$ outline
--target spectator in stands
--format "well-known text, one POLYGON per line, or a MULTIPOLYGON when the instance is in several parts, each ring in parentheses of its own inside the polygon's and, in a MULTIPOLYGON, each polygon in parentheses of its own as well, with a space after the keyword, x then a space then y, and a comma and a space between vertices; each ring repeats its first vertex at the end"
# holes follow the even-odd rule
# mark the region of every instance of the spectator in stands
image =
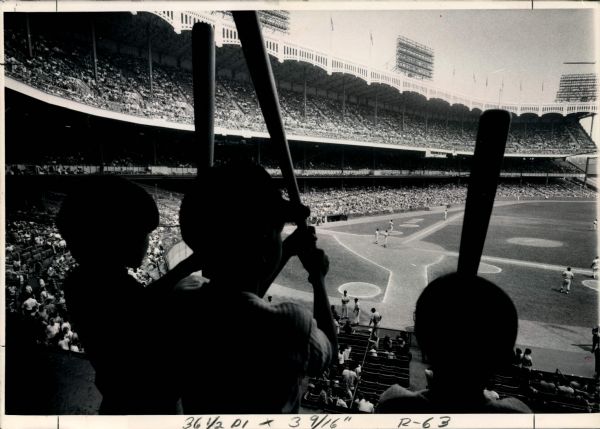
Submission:
POLYGON ((334 328, 336 335, 339 335, 340 333, 340 327, 339 318, 332 317, 334 328))
POLYGON ((371 346, 371 347, 368 352, 370 357, 376 357, 378 356, 377 349, 375 346, 371 346))
POLYGON ((556 386, 557 393, 563 396, 573 397, 575 393, 574 389, 571 387, 558 382, 557 381, 556 386))
POLYGON ((182 373, 180 379, 185 381, 182 400, 185 413, 215 414, 220 413, 296 413, 299 408, 299 380, 306 375, 319 376, 337 354, 337 340, 324 282, 328 267, 327 257, 316 245, 315 229, 297 230, 282 243, 281 234, 284 223, 305 220, 310 212, 305 206, 293 204, 283 199, 273 180, 263 168, 251 163, 210 168, 201 172, 197 182, 184 197, 180 212, 181 233, 184 240, 201 261, 203 275, 210 281, 186 296, 177 311, 182 315, 180 344, 182 373), (268 305, 261 299, 280 270, 292 255, 298 255, 306 271, 314 292, 314 314, 297 304, 287 303, 268 305), (245 328, 245 335, 237 339, 237 346, 247 351, 241 366, 237 355, 204 353, 206 343, 224 351, 230 344, 230 333, 236 331, 242 324, 245 328), (245 225, 238 233, 238 239, 235 246, 223 240, 217 224, 236 224, 242 216, 245 225), (230 316, 223 320, 220 302, 228 302, 230 316), (207 329, 205 320, 219 320, 218 329, 207 329))
POLYGON ((393 344, 392 340, 389 335, 385 335, 382 342, 382 347, 385 351, 389 352, 393 351, 393 344))
POLYGON ((342 378, 344 381, 345 385, 347 389, 352 391, 356 385, 357 379, 358 381, 358 376, 356 372, 350 369, 350 368, 349 364, 345 364, 345 367, 342 373, 342 378))
POLYGON ((336 310, 335 305, 331 305, 330 308, 333 319, 339 322, 340 320, 340 316, 338 312, 336 310))
POLYGON ((484 396, 483 391, 490 376, 511 363, 518 325, 517 312, 510 298, 494 284, 480 277, 465 277, 455 273, 437 278, 427 286, 418 299, 415 314, 415 334, 419 344, 428 357, 433 370, 433 378, 428 389, 413 392, 395 384, 382 394, 378 406, 378 411, 384 413, 475 413, 530 412, 529 408, 519 400, 512 398, 491 401, 484 396), (461 338, 478 352, 478 359, 466 359, 455 349, 456 339, 442 327, 449 326, 462 326, 461 338))
POLYGON ((410 348, 404 337, 400 335, 397 335, 395 341, 396 341, 395 350, 395 351, 397 355, 406 356, 410 356, 410 348))
POLYGON ((367 413, 373 413, 374 411, 374 405, 360 393, 359 392, 356 396, 355 403, 356 406, 359 411, 367 413))
POLYGON ((48 323, 46 327, 46 339, 48 343, 53 343, 55 338, 58 334, 60 331, 60 323, 56 322, 54 318, 50 318, 48 323))
POLYGON ((548 393, 555 394, 557 390, 556 385, 556 384, 550 381, 545 380, 540 377, 540 379, 535 382, 534 383, 534 384, 537 388, 538 391, 548 393))
POLYGON ((532 350, 528 348, 526 348, 522 358, 521 361, 521 367, 526 368, 530 369, 533 365, 532 356, 532 350))
POLYGON ((599 327, 594 327, 592 330, 593 341, 591 353, 594 355, 595 361, 595 373, 594 378, 598 379, 600 376, 600 340, 599 327))
POLYGON ((369 348, 370 347, 378 348, 379 344, 379 339, 375 330, 371 328, 370 331, 370 335, 368 341, 369 348))
POLYGON ((346 361, 350 360, 350 356, 352 349, 352 347, 348 345, 346 345, 343 351, 344 359, 346 361))
POLYGON ((39 303, 36 300, 36 299, 31 296, 25 300, 22 305, 22 309, 24 314, 32 316, 36 315, 39 307, 39 303))
POLYGON ((490 385, 492 384, 487 384, 483 392, 484 395, 487 399, 492 400, 496 400, 500 399, 500 398, 499 394, 495 391, 494 391, 492 386, 490 385))
POLYGON ((70 339, 69 335, 65 332, 62 333, 62 338, 58 341, 58 345, 62 350, 69 351, 70 349, 70 339))
POLYGON ((78 336, 75 332, 71 338, 70 349, 70 351, 74 352, 79 353, 83 352, 83 349, 79 340, 78 336))
POLYGON ((358 298, 354 298, 353 317, 354 315, 353 324, 355 325, 359 325, 360 321, 360 314, 361 312, 358 298))
POLYGON ((514 365, 520 366, 522 362, 523 357, 523 353, 521 349, 516 347, 514 355, 513 364, 514 365))
MULTIPOLYGON (((177 281, 198 268, 190 265, 191 257, 181 263, 167 275, 146 289, 128 275, 128 267, 138 267, 146 253, 149 233, 158 225, 158 211, 152 197, 138 186, 122 178, 99 176, 83 181, 65 198, 57 218, 57 225, 79 265, 69 276, 65 284, 70 314, 76 325, 96 374, 96 385, 103 396, 100 414, 173 414, 176 410, 177 392, 173 383, 174 378, 170 371, 175 367, 168 347, 156 347, 156 338, 170 338, 171 334, 168 324, 154 324, 156 314, 165 314, 167 301, 177 281)), ((61 347, 68 350, 68 335, 62 338, 61 347)), ((70 325, 66 320, 61 329, 67 328, 70 333, 70 325)))
POLYGON ((348 291, 344 290, 343 295, 341 299, 341 318, 345 318, 347 319, 349 317, 348 312, 348 304, 350 300, 351 299, 347 296, 347 292, 348 291))
POLYGON ((327 404, 330 402, 329 401, 328 382, 321 382, 318 389, 319 391, 318 395, 319 397, 319 402, 324 403, 322 404, 327 404))
POLYGON ((382 317, 378 311, 374 308, 372 308, 371 311, 371 317, 369 322, 369 326, 373 325, 373 335, 377 335, 378 330, 382 317))
POLYGON ((338 362, 338 367, 339 369, 343 368, 346 358, 344 354, 346 347, 345 345, 341 345, 338 349, 338 358, 337 356, 338 362))
POLYGON ((350 335, 353 333, 353 329, 351 321, 348 318, 345 323, 342 329, 343 333, 346 335, 350 335))

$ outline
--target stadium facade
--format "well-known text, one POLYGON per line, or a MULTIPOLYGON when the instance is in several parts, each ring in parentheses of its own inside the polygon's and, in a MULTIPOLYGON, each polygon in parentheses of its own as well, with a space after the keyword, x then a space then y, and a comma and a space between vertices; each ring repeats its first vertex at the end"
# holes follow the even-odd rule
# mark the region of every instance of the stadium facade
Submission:
MULTIPOLYGON (((579 124, 579 119, 597 114, 597 102, 577 102, 544 104, 528 103, 495 103, 468 97, 401 74, 372 68, 292 43, 279 28, 265 30, 266 47, 271 57, 284 111, 290 113, 290 120, 286 122, 289 140, 297 142, 415 151, 451 155, 472 155, 477 116, 484 110, 499 108, 513 112, 514 144, 508 143, 507 157, 564 157, 585 153, 596 153, 596 147, 579 124), (315 107, 313 117, 325 131, 317 129, 307 118, 307 104, 315 107), (360 126, 362 131, 350 135, 344 134, 348 120, 360 126), (554 141, 552 148, 528 142, 545 139, 554 141), (437 138, 433 133, 441 128, 453 138, 437 138), (413 135, 421 129, 426 131, 420 140, 413 135)), ((78 62, 66 64, 63 70, 30 69, 37 59, 26 55, 27 47, 31 51, 31 34, 25 34, 23 14, 14 14, 7 28, 15 31, 6 40, 9 48, 23 45, 22 59, 10 56, 20 49, 8 50, 6 88, 53 105, 95 116, 144 125, 192 132, 190 30, 196 21, 214 24, 217 49, 217 78, 236 85, 217 93, 217 101, 243 96, 247 106, 229 102, 222 105, 232 113, 226 121, 217 120, 215 131, 218 136, 246 139, 264 139, 268 137, 251 88, 234 25, 229 15, 217 13, 159 11, 150 13, 85 14, 69 17, 30 16, 41 33, 74 26, 73 39, 77 41, 78 62), (110 60, 111 55, 119 58, 104 66, 118 79, 135 71, 141 89, 137 91, 118 91, 100 105, 92 99, 108 90, 102 86, 109 75, 99 82, 97 66, 110 60), (156 98, 154 81, 161 80, 160 69, 164 65, 163 81, 174 70, 177 75, 169 85, 178 87, 178 99, 172 99, 168 114, 148 112, 148 108, 165 102, 156 98), (66 83, 60 88, 55 88, 57 79, 50 78, 56 72, 66 83), (67 73, 74 67, 82 67, 79 71, 67 73), (240 115, 245 117, 245 122, 237 120, 240 115)), ((43 46, 42 50, 67 48, 43 46)))

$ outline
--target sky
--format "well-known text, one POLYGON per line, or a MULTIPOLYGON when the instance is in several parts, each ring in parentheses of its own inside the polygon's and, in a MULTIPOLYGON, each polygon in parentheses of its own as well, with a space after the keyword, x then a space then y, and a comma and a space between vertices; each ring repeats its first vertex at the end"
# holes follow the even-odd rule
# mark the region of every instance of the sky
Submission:
POLYGON ((402 35, 432 48, 434 52, 434 84, 448 90, 496 102, 553 102, 561 74, 597 72, 598 65, 565 65, 564 62, 598 62, 600 36, 594 9, 514 10, 476 10, 308 11, 290 11, 290 37, 294 42, 379 68, 390 69, 394 66, 396 37, 402 35), (504 91, 499 91, 504 80, 504 91), (370 33, 374 39, 371 46, 370 33))

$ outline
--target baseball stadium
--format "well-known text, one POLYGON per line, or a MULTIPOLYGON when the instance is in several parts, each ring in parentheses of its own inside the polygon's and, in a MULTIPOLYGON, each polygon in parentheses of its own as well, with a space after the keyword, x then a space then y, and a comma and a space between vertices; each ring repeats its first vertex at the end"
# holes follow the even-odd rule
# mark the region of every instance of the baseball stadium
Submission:
MULTIPOLYGON (((556 16, 581 23, 585 58, 559 57, 541 82, 529 77, 539 68, 522 64, 521 75, 468 68, 469 57, 484 64, 492 54, 447 49, 425 31, 370 32, 367 22, 379 13, 271 11, 258 12, 301 200, 310 209, 309 224, 316 228, 317 244, 330 259, 325 285, 337 331, 339 355, 323 375, 303 377, 301 413, 376 413, 381 394, 395 383, 414 392, 427 387, 431 370, 415 333, 415 304, 430 281, 457 270, 465 209, 480 115, 496 108, 510 113, 511 122, 478 274, 496 285, 510 297, 519 315, 514 363, 488 380, 486 391, 497 398, 518 398, 534 413, 591 413, 600 411, 598 316, 597 177, 597 73, 588 66, 598 60, 588 10, 566 13, 543 11, 538 17, 551 33, 556 16), (366 53, 352 57, 352 25, 366 29, 355 49, 366 53), (297 36, 303 27, 315 22, 314 43, 297 36)), ((150 233, 148 251, 140 268, 132 267, 128 272, 139 284, 151 285, 193 253, 180 236, 179 209, 184 195, 196 183, 202 142, 195 133, 192 26, 200 21, 213 27, 215 48, 214 165, 219 166, 249 160, 264 167, 285 196, 289 196, 277 149, 269 135, 231 12, 162 10, 130 12, 4 13, 5 199, 6 414, 98 414, 102 397, 94 382, 94 369, 86 353, 86 339, 70 315, 62 284, 77 264, 54 221, 67 194, 91 176, 121 176, 137 184, 153 197, 160 214, 159 226, 150 233)), ((270 305, 290 302, 313 311, 313 288, 299 258, 291 258, 263 296, 270 305)), ((455 343, 455 353, 471 360, 488 358, 463 337, 465 325, 438 326, 455 343)), ((241 207, 238 224, 215 224, 223 241, 234 249, 248 224, 241 207)), ((128 331, 114 332, 117 347, 127 347, 128 331)), ((110 320, 110 302, 119 296, 98 296, 110 320)), ((288 222, 281 233, 287 238, 296 228, 288 222)), ((239 333, 223 332, 234 344, 239 333)), ((457 11, 443 19, 462 19, 457 11)))

